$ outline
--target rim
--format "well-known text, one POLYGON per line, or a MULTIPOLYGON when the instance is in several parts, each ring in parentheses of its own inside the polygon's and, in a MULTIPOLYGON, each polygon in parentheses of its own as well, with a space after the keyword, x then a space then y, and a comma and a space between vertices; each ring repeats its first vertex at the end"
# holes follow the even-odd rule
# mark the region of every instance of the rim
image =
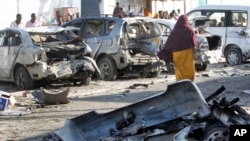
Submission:
POLYGON ((104 74, 104 76, 108 76, 109 74, 109 67, 107 63, 103 63, 99 66, 101 67, 99 68, 102 74, 104 74))
POLYGON ((239 57, 237 53, 233 51, 232 51, 228 53, 227 57, 229 64, 234 65, 236 65, 238 63, 239 59, 239 57))
POLYGON ((225 128, 216 128, 218 129, 214 129, 216 130, 214 131, 210 134, 209 135, 206 140, 209 141, 229 141, 229 131, 225 128))
POLYGON ((17 87, 23 89, 25 84, 25 77, 23 73, 19 71, 16 76, 16 83, 17 87))

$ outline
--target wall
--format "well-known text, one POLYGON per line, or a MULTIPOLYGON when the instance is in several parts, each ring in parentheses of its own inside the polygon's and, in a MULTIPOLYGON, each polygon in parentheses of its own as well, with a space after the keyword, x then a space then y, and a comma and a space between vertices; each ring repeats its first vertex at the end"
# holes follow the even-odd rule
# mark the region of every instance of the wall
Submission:
POLYGON ((54 8, 67 7, 78 7, 79 11, 81 10, 80 4, 82 0, 7 0, 0 0, 1 3, 0 8, 0 28, 2 28, 9 27, 11 22, 15 20, 16 18, 16 14, 18 13, 22 14, 22 23, 26 23, 30 18, 31 13, 36 13, 37 17, 37 21, 38 20, 44 24, 49 24, 53 22, 55 22, 53 14, 53 10, 54 8))

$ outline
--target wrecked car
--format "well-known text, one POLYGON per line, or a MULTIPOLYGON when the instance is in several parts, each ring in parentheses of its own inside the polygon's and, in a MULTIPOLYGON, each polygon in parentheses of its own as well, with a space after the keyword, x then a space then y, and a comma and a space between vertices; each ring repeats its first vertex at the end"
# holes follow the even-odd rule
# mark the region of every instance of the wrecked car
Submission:
POLYGON ((156 54, 159 50, 160 43, 159 34, 155 26, 152 22, 148 24, 142 17, 138 18, 134 17, 121 18, 111 17, 87 16, 82 18, 74 19, 63 24, 62 23, 62 27, 71 30, 80 36, 83 37, 86 43, 89 44, 93 51, 93 56, 96 61, 99 68, 102 74, 104 74, 104 80, 108 80, 110 81, 115 80, 119 76, 124 76, 153 77, 158 76, 161 70, 161 66, 163 65, 163 62, 157 58, 156 54))
POLYGON ((203 26, 209 33, 214 34, 221 36, 222 42, 221 40, 221 45, 217 52, 213 53, 215 57, 219 59, 223 57, 229 65, 239 65, 245 63, 250 57, 249 38, 249 20, 250 10, 249 6, 223 5, 203 5, 205 6, 200 6, 193 9, 187 13, 189 20, 192 24, 193 27, 198 27, 203 26))
MULTIPOLYGON (((195 58, 195 67, 196 71, 202 71, 206 70, 208 64, 212 63, 214 62, 213 57, 210 53, 210 51, 216 50, 220 47, 221 41, 221 40, 220 36, 211 34, 207 32, 199 27, 200 28, 194 28, 194 30, 197 36, 197 42, 195 58), (200 31, 203 30, 202 32, 200 31)), ((164 45, 172 31, 176 22, 177 21, 162 19, 153 19, 154 23, 157 25, 157 29, 160 31, 161 35, 161 45, 160 49, 163 49, 164 45)), ((175 73, 173 63, 167 63, 166 65, 167 67, 167 71, 170 73, 175 73)))
POLYGON ((88 56, 91 52, 88 45, 82 41, 82 39, 70 31, 68 31, 61 27, 40 27, 38 28, 31 28, 26 30, 22 29, 14 28, 7 28, 0 31, 0 80, 5 81, 15 82, 18 89, 22 90, 29 89, 33 89, 35 85, 44 80, 53 81, 64 80, 66 79, 76 83, 81 82, 79 83, 88 85, 91 79, 91 75, 96 72, 97 68, 95 62, 92 58, 88 56))
POLYGON ((71 119, 67 119, 64 126, 54 132, 61 140, 66 141, 76 140, 81 141, 127 141, 131 140, 136 141, 165 141, 171 140, 175 141, 202 140, 206 141, 223 140, 228 141, 230 136, 229 131, 229 125, 250 125, 250 115, 242 108, 236 104, 240 98, 236 98, 229 101, 224 97, 218 99, 218 95, 226 89, 223 85, 205 99, 195 83, 189 80, 182 80, 168 85, 166 91, 160 92, 152 96, 135 103, 129 105, 106 113, 96 113, 95 110, 71 119))

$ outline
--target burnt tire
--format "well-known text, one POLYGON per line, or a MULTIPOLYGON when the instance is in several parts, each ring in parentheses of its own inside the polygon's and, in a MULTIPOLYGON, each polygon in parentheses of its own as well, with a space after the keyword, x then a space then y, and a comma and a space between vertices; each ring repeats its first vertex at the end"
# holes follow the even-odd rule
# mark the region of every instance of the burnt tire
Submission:
POLYGON ((227 63, 232 66, 237 65, 239 65, 243 63, 243 59, 242 54, 240 50, 241 49, 236 48, 232 48, 228 50, 227 51, 225 55, 225 58, 227 63))
POLYGON ((110 58, 105 57, 99 60, 97 64, 100 71, 103 76, 103 79, 107 81, 112 81, 116 80, 117 76, 117 68, 115 64, 114 60, 113 60, 110 58))
POLYGON ((195 68, 197 72, 201 71, 205 71, 207 67, 207 64, 195 64, 195 68))
POLYGON ((24 67, 20 66, 21 67, 18 67, 14 73, 14 77, 15 83, 17 87, 18 90, 26 90, 33 89, 34 87, 34 80, 32 80, 32 79, 28 72, 24 67))
POLYGON ((169 74, 175 74, 174 64, 171 62, 170 63, 166 63, 167 71, 169 74))
POLYGON ((230 133, 229 128, 223 125, 219 124, 212 124, 214 125, 210 125, 205 131, 204 135, 203 140, 208 141, 216 141, 220 140, 225 141, 229 141, 230 135, 230 133))

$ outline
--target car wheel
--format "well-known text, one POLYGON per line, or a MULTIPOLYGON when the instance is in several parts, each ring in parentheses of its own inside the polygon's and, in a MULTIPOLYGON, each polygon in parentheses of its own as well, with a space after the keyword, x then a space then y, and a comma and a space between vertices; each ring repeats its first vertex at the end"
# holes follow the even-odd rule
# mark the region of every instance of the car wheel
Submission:
POLYGON ((24 90, 33 89, 34 87, 34 80, 32 80, 27 70, 23 67, 18 67, 15 72, 14 76, 15 82, 16 85, 19 90, 24 90))
POLYGON ((99 61, 98 62, 98 66, 100 71, 104 78, 103 79, 107 81, 111 81, 116 80, 117 76, 117 69, 115 63, 112 59, 108 58, 103 58, 99 61))
POLYGON ((242 64, 242 58, 243 58, 241 53, 239 49, 235 48, 233 48, 229 49, 226 53, 225 58, 226 56, 226 61, 228 64, 233 66, 236 65, 242 64))
POLYGON ((216 141, 220 140, 225 141, 229 141, 230 133, 229 134, 229 129, 226 127, 222 125, 218 124, 213 124, 215 125, 212 125, 205 130, 204 136, 203 140, 210 141, 216 141))
POLYGON ((170 63, 166 63, 167 71, 169 74, 175 74, 174 64, 171 62, 170 63))
POLYGON ((195 64, 195 68, 197 72, 200 71, 205 71, 207 67, 207 64, 195 64))
POLYGON ((82 79, 81 81, 81 85, 89 85, 91 81, 91 77, 89 76, 87 77, 82 79))

